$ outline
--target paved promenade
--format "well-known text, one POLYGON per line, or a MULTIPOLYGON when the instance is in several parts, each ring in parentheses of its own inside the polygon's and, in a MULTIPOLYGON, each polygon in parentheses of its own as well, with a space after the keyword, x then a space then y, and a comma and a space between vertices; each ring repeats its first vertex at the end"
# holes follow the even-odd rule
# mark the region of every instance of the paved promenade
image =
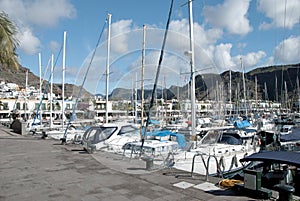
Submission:
POLYGON ((254 199, 241 195, 237 196, 234 191, 221 189, 215 185, 219 180, 215 178, 211 178, 207 183, 203 177, 197 176, 191 178, 185 173, 176 170, 172 171, 158 167, 150 171, 146 170, 146 166, 144 161, 132 159, 133 160, 125 159, 121 156, 110 153, 98 152, 91 154, 85 153, 80 145, 60 145, 60 142, 48 139, 44 140, 40 138, 29 135, 23 136, 13 133, 7 128, 0 125, 0 201, 75 201, 79 200, 88 201, 177 201, 185 200, 200 201, 249 201, 254 199), (178 179, 173 174, 182 175, 178 179))

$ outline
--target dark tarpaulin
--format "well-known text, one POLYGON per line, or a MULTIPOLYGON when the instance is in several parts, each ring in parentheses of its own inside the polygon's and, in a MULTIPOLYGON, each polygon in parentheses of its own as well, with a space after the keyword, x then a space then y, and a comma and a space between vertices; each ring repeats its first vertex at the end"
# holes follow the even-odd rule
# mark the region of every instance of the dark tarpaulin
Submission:
POLYGON ((274 162, 288 164, 298 166, 300 166, 300 154, 299 152, 287 151, 265 151, 267 152, 263 152, 255 153, 251 155, 244 158, 240 159, 240 162, 255 161, 269 162, 273 163, 274 162))

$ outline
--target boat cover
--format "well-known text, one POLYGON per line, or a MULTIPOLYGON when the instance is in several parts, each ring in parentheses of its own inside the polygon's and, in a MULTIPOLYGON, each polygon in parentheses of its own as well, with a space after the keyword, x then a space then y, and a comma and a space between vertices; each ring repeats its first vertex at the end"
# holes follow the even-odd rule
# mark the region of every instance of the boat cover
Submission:
POLYGON ((255 153, 251 155, 244 158, 240 159, 240 162, 257 161, 267 162, 274 163, 274 162, 293 165, 298 166, 300 166, 300 154, 299 152, 289 151, 264 151, 266 152, 261 152, 255 153))
POLYGON ((251 126, 252 126, 250 122, 248 120, 244 120, 242 121, 238 121, 234 122, 234 126, 237 128, 245 128, 251 126))
POLYGON ((179 134, 179 133, 172 132, 169 130, 158 130, 151 132, 147 132, 147 136, 154 136, 161 137, 168 136, 172 136, 176 137, 177 141, 179 147, 181 148, 185 147, 187 143, 183 134, 179 134))
POLYGON ((283 142, 299 141, 300 141, 300 130, 298 127, 296 130, 295 128, 292 132, 292 133, 281 135, 280 136, 280 141, 283 142))

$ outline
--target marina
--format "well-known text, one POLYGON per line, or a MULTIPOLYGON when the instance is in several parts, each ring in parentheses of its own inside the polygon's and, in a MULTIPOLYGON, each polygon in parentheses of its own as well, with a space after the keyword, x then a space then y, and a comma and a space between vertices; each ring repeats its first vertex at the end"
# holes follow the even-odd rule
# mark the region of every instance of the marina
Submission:
POLYGON ((121 1, 111 4, 91 0, 88 4, 74 1, 61 0, 59 4, 49 4, 48 0, 37 2, 21 0, 17 12, 10 13, 15 6, 10 1, 0 2, 3 10, 0 14, 0 78, 0 200, 8 201, 29 200, 137 200, 200 200, 206 201, 223 200, 245 200, 300 201, 300 107, 299 60, 300 38, 296 32, 300 22, 299 10, 300 2, 241 1, 223 0, 203 2, 191 0, 177 1, 160 1, 142 2, 133 0, 134 7, 121 1), (47 65, 43 65, 41 50, 50 55, 47 65), (30 55, 38 54, 38 65, 34 67, 30 55), (95 30, 101 17, 104 22, 99 30, 95 30), (35 16, 23 17, 24 13, 34 13, 35 16), (53 16, 48 16, 51 7, 53 16))

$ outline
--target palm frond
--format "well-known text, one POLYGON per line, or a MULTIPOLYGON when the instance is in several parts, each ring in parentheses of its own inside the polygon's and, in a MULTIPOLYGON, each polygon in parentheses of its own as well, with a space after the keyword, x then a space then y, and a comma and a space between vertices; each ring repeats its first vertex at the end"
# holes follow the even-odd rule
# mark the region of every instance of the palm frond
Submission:
POLYGON ((3 65, 17 69, 19 68, 19 64, 17 58, 16 49, 19 44, 19 42, 16 37, 17 31, 17 30, 15 26, 6 13, 2 12, 0 14, 0 63, 3 65))

